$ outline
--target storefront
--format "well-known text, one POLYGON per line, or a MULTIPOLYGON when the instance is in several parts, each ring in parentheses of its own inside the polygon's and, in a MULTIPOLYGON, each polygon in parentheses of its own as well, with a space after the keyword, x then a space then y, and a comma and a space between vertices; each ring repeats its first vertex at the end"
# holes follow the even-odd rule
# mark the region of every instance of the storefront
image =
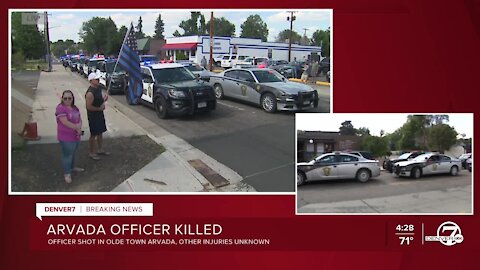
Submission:
MULTIPOLYGON (((216 58, 221 55, 230 54, 235 54, 256 57, 266 57, 275 60, 288 60, 289 43, 264 42, 260 39, 221 37, 213 37, 213 57, 216 58)), ((166 51, 168 56, 172 56, 174 60, 180 60, 180 56, 185 58, 185 60, 190 60, 199 63, 204 55, 206 59, 209 59, 210 47, 210 36, 186 36, 184 37, 172 37, 166 39, 166 45, 162 46, 162 50, 166 51)), ((291 60, 304 61, 317 56, 321 56, 321 47, 313 46, 304 46, 296 44, 292 44, 291 49, 291 60)))

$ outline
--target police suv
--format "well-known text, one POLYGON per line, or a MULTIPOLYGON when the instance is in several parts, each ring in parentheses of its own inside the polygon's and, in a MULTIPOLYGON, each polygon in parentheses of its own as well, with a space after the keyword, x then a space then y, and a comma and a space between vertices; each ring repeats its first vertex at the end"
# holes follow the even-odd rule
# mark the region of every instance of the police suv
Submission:
POLYGON ((206 82, 199 79, 191 72, 181 65, 176 63, 168 63, 164 64, 154 64, 145 66, 141 66, 143 88, 143 92, 141 98, 141 102, 155 109, 159 118, 166 118, 173 115, 178 115, 193 114, 199 111, 210 111, 216 109, 216 98, 213 88, 206 82))

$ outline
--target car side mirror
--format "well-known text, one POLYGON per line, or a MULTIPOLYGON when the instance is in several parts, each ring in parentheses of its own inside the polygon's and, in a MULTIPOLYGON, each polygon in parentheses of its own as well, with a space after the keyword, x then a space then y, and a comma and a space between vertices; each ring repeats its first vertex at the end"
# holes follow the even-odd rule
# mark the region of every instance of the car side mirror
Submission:
POLYGON ((143 82, 146 83, 153 83, 154 82, 152 77, 150 76, 146 76, 145 78, 144 76, 143 82))

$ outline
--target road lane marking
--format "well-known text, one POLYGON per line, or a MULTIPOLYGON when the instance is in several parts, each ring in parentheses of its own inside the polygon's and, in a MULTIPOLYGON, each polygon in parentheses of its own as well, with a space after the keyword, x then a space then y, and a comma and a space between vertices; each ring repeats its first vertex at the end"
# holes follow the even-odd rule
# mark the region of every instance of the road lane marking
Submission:
MULTIPOLYGON (((261 171, 248 175, 244 177, 244 180, 248 178, 252 177, 265 173, 277 170, 288 166, 296 164, 293 162, 291 163, 289 163, 272 168, 265 170, 261 171)), ((294 180, 293 178, 292 181, 294 180)))

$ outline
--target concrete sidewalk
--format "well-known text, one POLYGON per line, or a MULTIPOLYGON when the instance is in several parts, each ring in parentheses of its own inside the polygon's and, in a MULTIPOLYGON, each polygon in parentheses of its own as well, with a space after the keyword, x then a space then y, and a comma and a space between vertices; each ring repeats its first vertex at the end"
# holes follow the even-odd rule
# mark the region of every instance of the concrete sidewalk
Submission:
POLYGON ((422 214, 427 214, 431 213, 440 214, 472 214, 472 185, 464 186, 440 190, 415 193, 393 196, 339 202, 325 203, 317 203, 301 206, 297 209, 297 213, 302 214, 312 213, 337 214, 365 214, 370 213, 375 214, 379 213, 388 214, 394 214, 398 213, 413 214, 417 213, 422 214))
MULTIPOLYGON (((111 192, 212 192, 246 192, 255 191, 252 187, 244 183, 240 175, 192 146, 180 138, 168 132, 154 123, 135 112, 131 109, 110 98, 104 111, 108 130, 104 134, 104 138, 126 137, 138 135, 147 135, 154 141, 166 148, 164 152, 140 170, 131 176, 111 192), (214 183, 213 184, 189 163, 198 159, 212 169, 216 173, 228 181, 226 185, 220 187, 214 183)), ((64 70, 62 66, 54 65, 54 72, 41 72, 33 105, 33 121, 37 122, 38 128, 38 134, 42 138, 38 141, 30 141, 31 144, 46 143, 57 143, 56 132, 55 110, 60 100, 61 95, 64 90, 69 89, 73 91, 75 98, 75 105, 81 110, 85 134, 82 138, 85 142, 90 137, 86 112, 84 94, 89 85, 88 81, 76 73, 64 70)), ((132 149, 132 151, 142 151, 142 149, 132 149)))

